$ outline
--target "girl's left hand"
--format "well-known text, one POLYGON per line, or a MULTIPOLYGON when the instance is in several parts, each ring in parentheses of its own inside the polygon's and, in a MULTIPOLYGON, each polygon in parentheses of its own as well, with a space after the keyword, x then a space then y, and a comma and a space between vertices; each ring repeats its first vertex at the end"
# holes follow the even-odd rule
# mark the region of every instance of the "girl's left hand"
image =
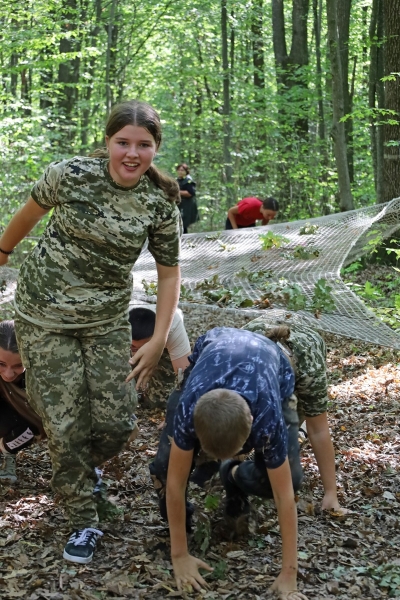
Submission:
POLYGON ((152 339, 145 344, 130 358, 129 363, 134 367, 132 371, 128 376, 125 381, 128 382, 137 377, 136 386, 136 390, 144 389, 149 381, 154 370, 157 366, 164 348, 164 344, 161 344, 157 341, 152 339))

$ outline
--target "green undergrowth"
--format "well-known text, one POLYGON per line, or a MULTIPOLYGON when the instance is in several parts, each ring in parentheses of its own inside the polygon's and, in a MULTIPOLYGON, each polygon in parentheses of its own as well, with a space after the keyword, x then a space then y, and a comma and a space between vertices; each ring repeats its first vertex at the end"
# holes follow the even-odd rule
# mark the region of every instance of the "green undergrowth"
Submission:
POLYGON ((359 260, 352 263, 342 270, 342 277, 347 286, 386 324, 392 328, 400 331, 400 270, 397 266, 378 264, 359 260))

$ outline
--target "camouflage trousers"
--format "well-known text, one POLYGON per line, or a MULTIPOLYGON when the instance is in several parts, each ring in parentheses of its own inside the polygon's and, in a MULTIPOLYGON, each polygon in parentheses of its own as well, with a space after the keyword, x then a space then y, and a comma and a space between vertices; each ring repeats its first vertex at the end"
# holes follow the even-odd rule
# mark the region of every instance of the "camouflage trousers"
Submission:
POLYGON ((140 405, 149 408, 165 408, 167 400, 176 384, 176 376, 172 366, 171 360, 168 351, 164 349, 158 364, 153 373, 145 392, 139 394, 140 405))
POLYGON ((70 330, 39 327, 19 318, 15 322, 18 345, 23 363, 26 369, 26 390, 32 407, 42 419, 48 438, 48 445, 53 469, 52 486, 66 509, 71 527, 76 528, 97 526, 98 518, 93 490, 96 481, 95 468, 118 453, 125 445, 136 425, 133 413, 137 403, 134 382, 125 383, 125 379, 131 370, 128 362, 130 354, 130 326, 125 318, 97 327, 70 330))

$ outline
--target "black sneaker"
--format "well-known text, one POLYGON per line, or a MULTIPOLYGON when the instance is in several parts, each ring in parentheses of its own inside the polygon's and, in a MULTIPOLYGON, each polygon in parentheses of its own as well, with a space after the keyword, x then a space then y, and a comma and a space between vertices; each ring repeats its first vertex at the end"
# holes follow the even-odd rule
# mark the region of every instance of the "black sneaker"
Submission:
POLYGON ((214 460, 216 461, 210 461, 204 462, 196 466, 191 476, 190 477, 190 481, 195 484, 202 488, 204 488, 206 485, 219 470, 220 466, 220 461, 214 460))
POLYGON ((64 549, 63 558, 69 561, 82 564, 86 564, 91 562, 98 537, 104 536, 102 532, 94 528, 86 528, 79 530, 75 530, 71 535, 64 549))
POLYGON ((220 468, 220 473, 221 481, 225 489, 226 494, 225 511, 226 516, 233 519, 237 519, 242 516, 246 516, 250 514, 250 505, 247 494, 238 487, 231 475, 232 468, 237 465, 241 464, 241 461, 233 459, 222 461, 220 468))

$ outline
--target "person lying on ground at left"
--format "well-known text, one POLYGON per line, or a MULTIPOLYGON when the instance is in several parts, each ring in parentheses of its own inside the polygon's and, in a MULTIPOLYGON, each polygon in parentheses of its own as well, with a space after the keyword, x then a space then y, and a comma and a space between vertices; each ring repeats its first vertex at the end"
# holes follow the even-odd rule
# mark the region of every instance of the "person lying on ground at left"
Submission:
POLYGON ((16 457, 17 453, 31 445, 35 440, 45 437, 41 419, 28 404, 25 388, 25 369, 18 348, 13 320, 5 320, 0 323, 0 453, 3 459, 3 464, 0 470, 0 483, 14 484, 17 480, 16 465, 16 457))
MULTIPOLYGON (((171 554, 175 577, 180 591, 189 583, 197 590, 207 586, 198 569, 212 570, 206 563, 189 554, 186 535, 187 519, 185 499, 187 486, 195 455, 201 447, 208 455, 221 460, 220 475, 226 492, 225 515, 232 523, 250 515, 249 494, 275 499, 282 538, 282 568, 272 587, 282 599, 300 600, 307 597, 297 591, 297 515, 294 494, 301 486, 302 474, 299 458, 296 400, 292 395, 294 387, 294 374, 288 359, 278 346, 262 336, 234 328, 214 328, 198 339, 190 359, 191 364, 186 371, 182 391, 176 391, 171 395, 167 410, 167 424, 162 434, 158 453, 150 468, 155 483, 162 484, 166 474, 166 503, 171 539, 171 554), (255 459, 242 461, 231 458, 246 452, 255 451, 255 459), (173 442, 169 443, 172 425, 173 442)), ((166 504, 160 484, 157 489, 161 511, 166 504)))
POLYGON ((307 432, 318 466, 324 490, 324 495, 321 506, 322 510, 333 510, 343 514, 349 511, 340 505, 337 495, 337 489, 334 448, 330 434, 327 413, 328 397, 326 367, 326 348, 323 338, 311 327, 297 324, 289 326, 283 322, 265 315, 254 320, 245 325, 243 329, 264 335, 273 341, 281 345, 282 350, 292 356, 295 374, 295 393, 298 401, 297 408, 300 425, 305 421, 307 432))
MULTIPOLYGON (((165 407, 166 401, 176 384, 176 380, 182 377, 184 371, 189 364, 188 358, 191 352, 190 343, 184 325, 182 311, 178 308, 175 312, 164 350, 156 367, 146 387, 139 391, 138 397, 142 405, 153 408, 158 407, 165 407)), ((129 320, 132 332, 131 354, 135 355, 137 351, 150 341, 154 333, 156 317, 156 305, 148 304, 139 305, 135 304, 129 309, 129 320)))

